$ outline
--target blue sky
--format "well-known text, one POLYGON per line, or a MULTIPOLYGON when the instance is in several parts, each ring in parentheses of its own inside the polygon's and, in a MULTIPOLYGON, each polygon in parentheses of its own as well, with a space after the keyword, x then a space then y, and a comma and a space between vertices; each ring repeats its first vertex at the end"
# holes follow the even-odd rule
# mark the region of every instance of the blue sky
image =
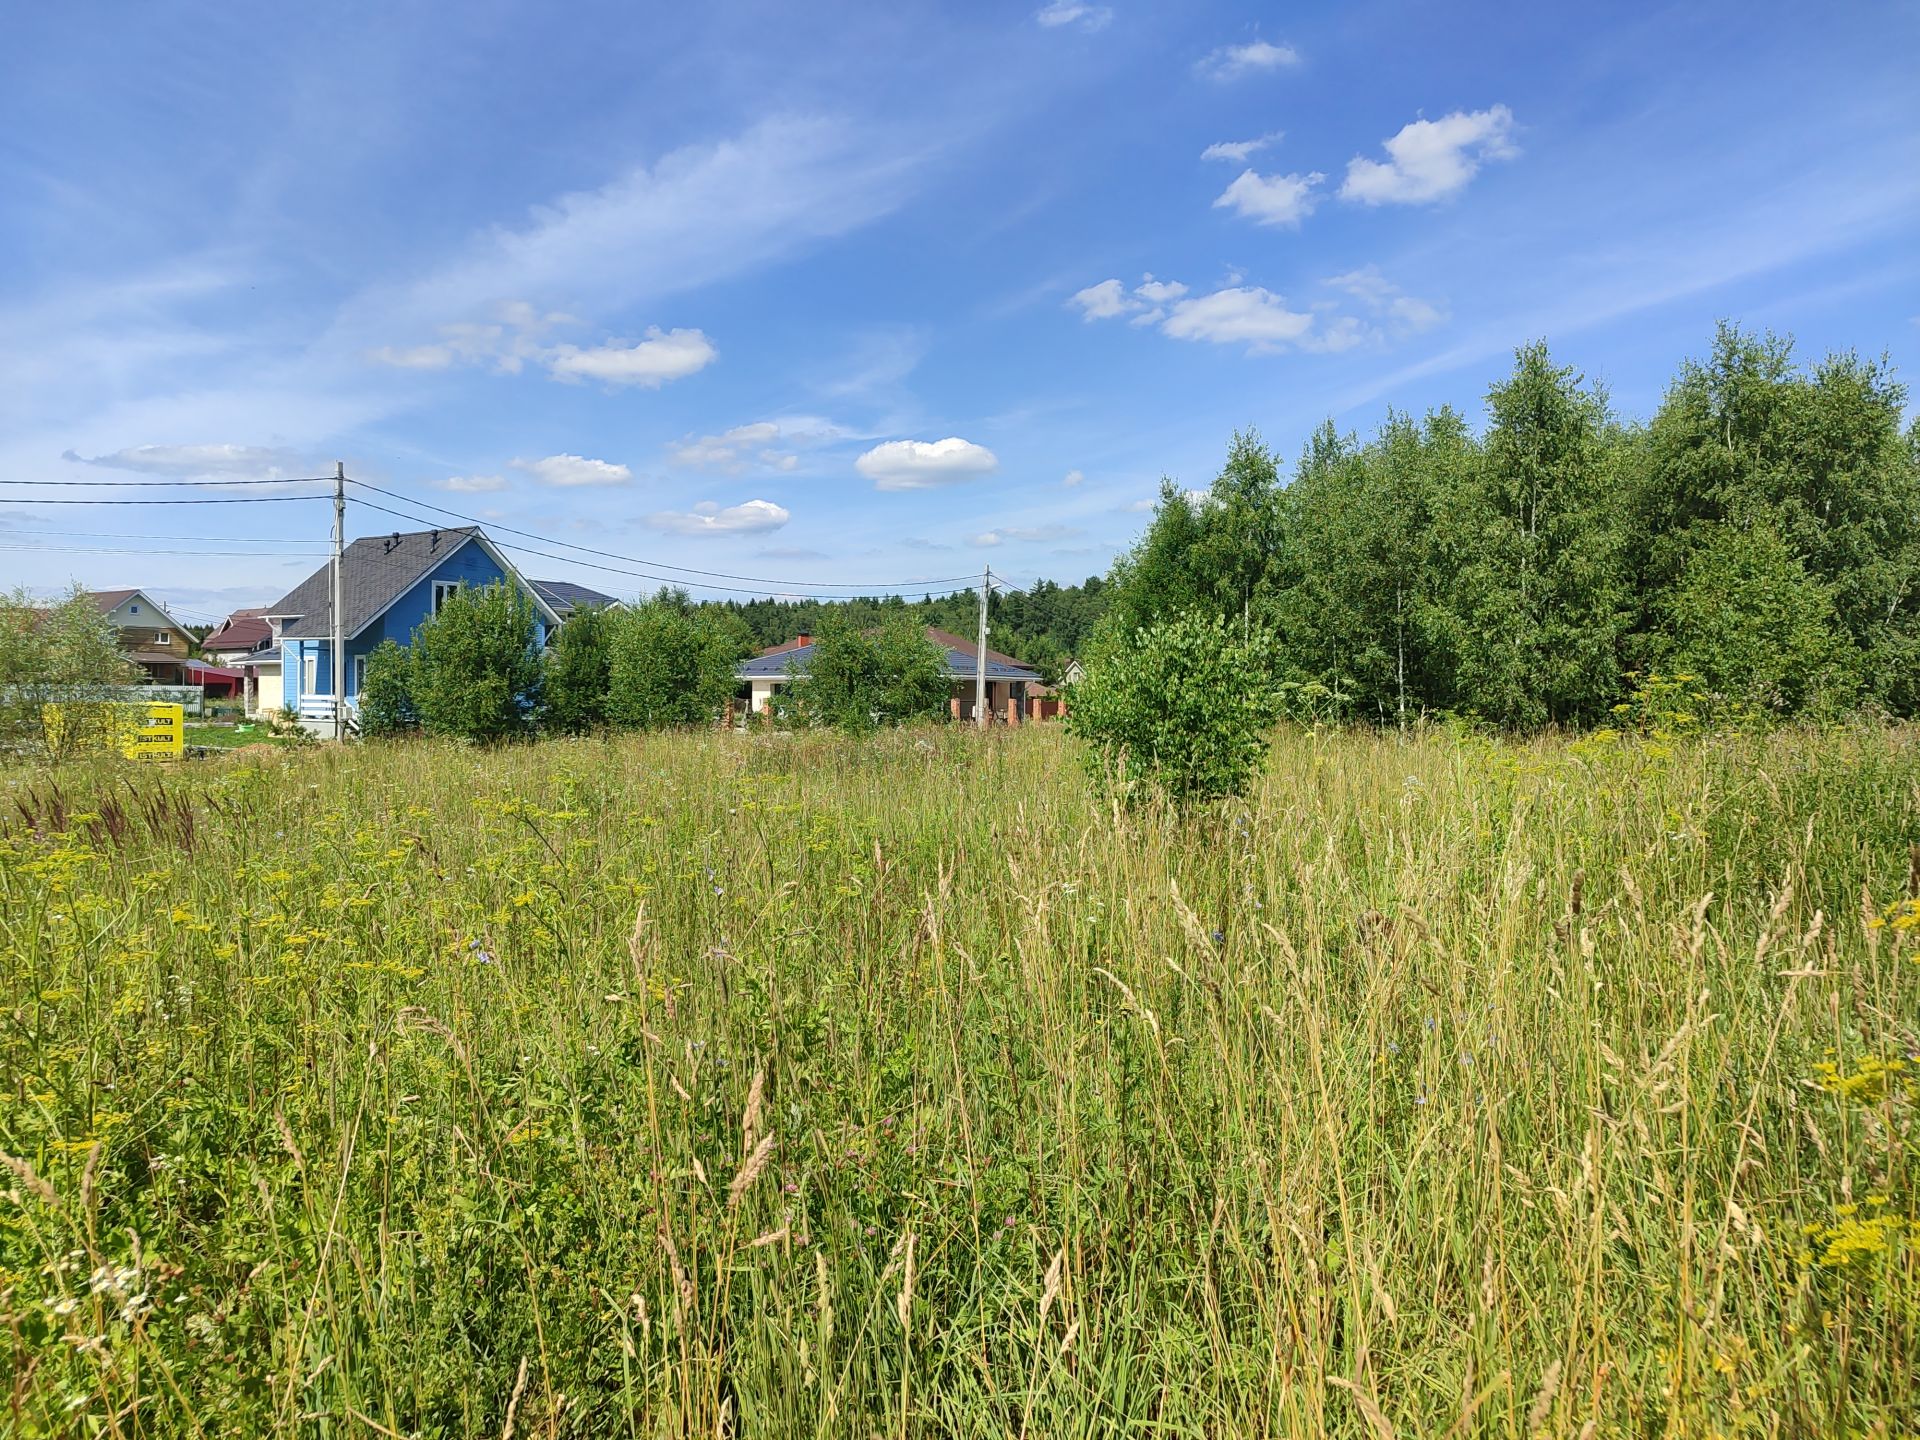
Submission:
MULTIPOLYGON (((1255 426, 1289 458, 1322 418, 1366 432, 1386 411, 1456 404, 1473 416, 1516 345, 1541 336, 1640 416, 1722 316, 1795 334, 1805 354, 1852 347, 1912 373, 1920 349, 1920 12, 1913 5, 1636 7, 1178 4, 1057 0, 939 6, 875 5, 54 6, 16 12, 0 69, 0 476, 12 480, 187 479, 347 473, 422 502, 651 563, 755 577, 741 592, 937 580, 992 566, 1019 582, 1099 573, 1139 530, 1161 475, 1204 485, 1235 427, 1255 426)), ((326 504, 49 507, 28 497, 104 492, 0 488, 0 574, 8 585, 142 585, 193 619, 276 598, 316 564, 331 518, 326 504)), ((522 555, 525 569, 633 594, 654 581, 522 555)), ((351 534, 406 525, 354 505, 351 534)))

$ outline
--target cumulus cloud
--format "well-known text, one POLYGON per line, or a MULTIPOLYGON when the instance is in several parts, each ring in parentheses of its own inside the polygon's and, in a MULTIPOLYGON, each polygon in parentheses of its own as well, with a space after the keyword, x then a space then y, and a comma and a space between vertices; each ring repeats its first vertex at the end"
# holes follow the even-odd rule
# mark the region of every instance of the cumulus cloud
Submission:
POLYGON ((472 476, 455 476, 436 482, 437 488, 454 493, 490 493, 506 489, 508 483, 504 477, 499 475, 476 475, 472 476))
POLYGON ((1466 186, 1486 161, 1510 159, 1519 152, 1513 142, 1514 124, 1512 113, 1506 105, 1495 105, 1485 111, 1453 112, 1436 121, 1415 120, 1382 143, 1389 158, 1383 162, 1356 155, 1349 163, 1346 179, 1339 192, 1342 199, 1370 205, 1429 203, 1447 198, 1466 186))
POLYGON ((82 456, 69 449, 61 457, 71 462, 172 478, 246 478, 279 479, 288 475, 293 459, 284 451, 266 447, 231 444, 149 444, 127 448, 100 455, 82 456))
POLYGON ((1090 32, 1104 28, 1113 18, 1112 8, 1087 3, 1083 0, 1052 0, 1034 14, 1035 21, 1044 28, 1057 28, 1073 25, 1090 32))
POLYGON ((1229 208, 1242 217, 1267 226, 1296 228, 1318 203, 1320 197, 1314 191, 1326 178, 1321 172, 1263 176, 1249 168, 1233 181, 1214 203, 1214 208, 1229 208))
POLYGON ((1074 527, 1053 524, 1033 527, 1001 527, 968 537, 967 544, 977 548, 992 548, 1007 543, 1037 543, 1054 542, 1079 537, 1086 532, 1074 527))
POLYGON ((1069 303, 1079 306, 1086 321, 1118 316, 1129 312, 1132 308, 1122 282, 1117 279, 1108 279, 1080 290, 1072 296, 1069 303))
POLYGON ((1085 478, 1083 473, 1078 468, 1068 471, 1063 479, 1062 484, 1067 487, 1076 487, 1082 484, 1085 478))
POLYGON ((632 471, 625 465, 563 453, 535 460, 517 459, 510 462, 513 467, 529 473, 541 484, 559 488, 623 485, 632 481, 632 471))
POLYGON ((1371 265, 1327 279, 1324 285, 1346 297, 1343 301, 1321 298, 1295 305, 1269 289, 1243 284, 1239 278, 1205 295, 1192 295, 1184 284, 1151 278, 1129 291, 1119 279, 1108 280, 1080 292, 1080 296, 1099 295, 1098 308, 1082 307, 1088 320, 1127 317, 1131 325, 1156 327, 1169 338, 1218 344, 1240 344, 1256 355, 1286 349, 1321 352, 1343 351, 1364 344, 1408 337, 1445 322, 1444 307, 1405 293, 1371 265))
POLYGON ((1283 140, 1283 132, 1275 131, 1251 140, 1232 142, 1218 142, 1208 146, 1201 154, 1202 159, 1208 161, 1225 161, 1238 164, 1244 163, 1252 156, 1283 140))
POLYGON ((553 377, 564 380, 597 380, 616 385, 634 385, 656 389, 665 383, 695 374, 717 358, 717 349, 700 329, 680 328, 664 332, 657 327, 649 327, 643 340, 631 346, 613 342, 589 350, 562 344, 544 357, 553 377))
POLYGON ((1251 74, 1268 72, 1297 65, 1300 57, 1292 47, 1254 40, 1248 44, 1225 46, 1214 50, 1196 64, 1196 74, 1217 83, 1227 83, 1251 74))
POLYGON ((798 467, 799 457, 791 447, 837 438, 840 429, 825 422, 801 421, 763 421, 737 426, 718 434, 685 437, 668 447, 669 459, 677 465, 719 473, 736 474, 755 466, 786 473, 798 467))
POLYGON ((740 504, 723 508, 715 502, 701 502, 689 512, 659 511, 647 516, 645 523, 652 528, 681 535, 696 536, 766 533, 783 527, 791 518, 790 512, 780 505, 761 499, 753 499, 740 504))
POLYGON ((1234 286, 1176 303, 1160 328, 1171 338, 1220 344, 1245 344, 1254 352, 1274 350, 1309 339, 1315 323, 1311 313, 1289 309, 1283 297, 1258 286, 1234 286))
POLYGON ((995 471, 999 462, 991 450, 955 436, 936 441, 903 440, 884 442, 861 455, 854 464, 857 471, 875 482, 875 489, 883 491, 906 491, 960 483, 995 471))
POLYGON ((365 358, 372 363, 397 368, 430 371, 445 369, 455 365, 488 365, 500 374, 518 374, 530 360, 537 361, 547 355, 546 338, 555 328, 579 323, 564 312, 542 312, 524 300, 498 302, 484 309, 487 319, 436 326, 437 341, 409 346, 384 345, 365 351, 365 358))

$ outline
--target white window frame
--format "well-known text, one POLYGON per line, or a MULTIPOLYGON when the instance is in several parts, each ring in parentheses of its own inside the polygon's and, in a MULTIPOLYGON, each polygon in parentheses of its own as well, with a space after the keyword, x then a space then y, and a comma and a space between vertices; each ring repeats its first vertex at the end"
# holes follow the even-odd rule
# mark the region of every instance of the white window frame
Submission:
POLYGON ((318 652, 311 650, 303 650, 300 659, 298 696, 317 694, 318 664, 318 652))
POLYGON ((464 580, 434 580, 432 584, 432 593, 431 614, 438 615, 449 597, 465 584, 464 580))
POLYGON ((356 697, 363 693, 364 688, 368 657, 364 654, 352 656, 351 671, 353 682, 353 692, 356 697))

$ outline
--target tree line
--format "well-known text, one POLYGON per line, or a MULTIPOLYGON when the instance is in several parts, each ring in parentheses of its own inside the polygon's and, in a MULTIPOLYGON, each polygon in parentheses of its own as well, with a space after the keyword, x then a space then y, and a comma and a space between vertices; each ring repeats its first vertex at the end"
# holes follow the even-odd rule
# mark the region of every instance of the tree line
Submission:
MULTIPOLYGON (((500 584, 461 588, 415 630, 407 647, 389 639, 370 653, 358 703, 362 734, 387 737, 414 731, 484 742, 539 735, 662 730, 715 724, 738 691, 737 664, 762 649, 740 616, 721 606, 694 605, 682 591, 666 590, 640 604, 610 608, 581 607, 570 614, 544 648, 531 602, 518 587, 500 584)), ((882 724, 946 717, 948 689, 942 653, 904 609, 885 615, 875 625, 848 608, 821 615, 808 671, 782 686, 766 724, 863 730, 882 724)))
POLYGON ((1394 412, 1368 441, 1324 425, 1307 441, 1289 482, 1257 434, 1235 435, 1223 469, 1203 496, 1166 484, 1149 530, 1113 568, 1099 648, 1184 613, 1221 619, 1270 639, 1273 686, 1297 710, 1390 723, 1444 711, 1515 729, 1598 723, 1649 675, 1687 673, 1712 706, 1756 717, 1830 716, 1864 709, 1910 717, 1920 708, 1920 424, 1901 430, 1906 394, 1887 364, 1842 353, 1807 367, 1795 360, 1790 341, 1722 325, 1706 358, 1683 363, 1651 420, 1635 424, 1616 415, 1602 386, 1555 362, 1544 342, 1520 349, 1512 373, 1490 389, 1483 434, 1448 407, 1417 419, 1394 412))

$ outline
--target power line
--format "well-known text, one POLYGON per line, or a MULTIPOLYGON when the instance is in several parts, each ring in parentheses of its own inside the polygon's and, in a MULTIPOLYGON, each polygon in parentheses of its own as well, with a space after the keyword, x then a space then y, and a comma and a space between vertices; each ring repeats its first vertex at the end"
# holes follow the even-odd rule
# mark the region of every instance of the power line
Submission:
MULTIPOLYGON (((765 577, 701 570, 588 547, 494 522, 486 522, 469 515, 350 478, 349 483, 402 502, 451 516, 473 524, 584 553, 689 575, 743 581, 762 586, 814 585, 834 589, 895 590, 970 580, 971 576, 936 577, 890 582, 835 582, 789 581, 765 577)), ((715 589, 734 588, 723 586, 706 586, 715 589)))
POLYGON ((313 542, 307 538, 180 535, 150 535, 138 532, 109 532, 31 529, 0 529, 0 541, 22 535, 45 535, 87 539, 137 539, 141 540, 274 545, 308 544, 313 542))
POLYGON ((189 550, 122 547, 107 547, 16 545, 0 543, 0 551, 51 553, 73 553, 131 555, 179 555, 285 559, 327 558, 321 552, 292 553, 267 553, 244 551, 193 549, 189 550))
MULTIPOLYGON (((25 505, 95 505, 123 506, 288 503, 297 503, 331 498, 324 495, 311 494, 290 496, 194 497, 150 499, 78 499, 27 497, 13 497, 13 503, 25 505)), ((0 483, 23 483, 0 481, 0 483)))
MULTIPOLYGON (((717 584, 709 581, 690 582, 678 576, 662 574, 620 566, 613 566, 515 543, 495 539, 494 543, 502 549, 522 554, 529 554, 571 565, 667 584, 695 584, 701 589, 718 590, 778 599, 808 599, 829 602, 843 602, 857 597, 811 593, 799 590, 752 588, 742 586, 717 584)), ((427 524, 434 523, 424 517, 363 500, 359 504, 371 509, 416 523, 427 524)), ((546 537, 533 536, 545 543, 564 545, 568 542, 546 540, 546 537)), ((610 554, 581 547, 571 547, 591 554, 610 554)), ((515 534, 530 534, 510 527, 499 527, 515 534)), ((631 560, 628 556, 609 555, 609 558, 631 560)), ((485 528, 481 521, 474 523, 485 528)), ((653 562, 634 562, 646 565, 653 562)), ((458 512, 446 511, 456 516, 458 512)))
POLYGON ((35 486, 81 488, 212 487, 262 485, 285 485, 319 483, 329 477, 299 477, 293 478, 186 479, 166 480, 34 480, 0 479, 0 484, 15 486, 35 486))

